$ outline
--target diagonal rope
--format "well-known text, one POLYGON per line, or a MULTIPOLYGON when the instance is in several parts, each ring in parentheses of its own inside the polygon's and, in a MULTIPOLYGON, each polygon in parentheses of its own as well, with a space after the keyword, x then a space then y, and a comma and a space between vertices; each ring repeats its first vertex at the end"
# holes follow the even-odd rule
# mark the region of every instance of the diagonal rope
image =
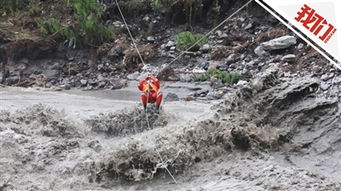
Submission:
POLYGON ((169 66, 182 56, 188 51, 200 43, 203 39, 208 37, 208 35, 209 35, 220 27, 226 22, 229 20, 243 9, 250 4, 253 0, 251 0, 249 1, 237 10, 227 18, 224 20, 210 31, 203 36, 196 42, 191 46, 184 51, 182 51, 182 53, 176 57, 173 61, 172 61, 167 65, 169 66))
MULTIPOLYGON (((118 0, 115 0, 117 6, 123 21, 126 27, 131 39, 138 54, 144 66, 145 64, 145 63, 136 44, 134 39, 131 33, 127 23, 122 12, 120 7, 117 1, 118 0)), ((175 184, 179 186, 180 188, 180 186, 173 175, 166 166, 164 167, 168 173, 171 177, 175 184)), ((151 129, 150 125, 147 111, 145 112, 147 124, 149 129, 151 129)), ((160 153, 156 150, 162 163, 164 163, 163 159, 160 153)), ((147 104, 148 102, 148 98, 149 96, 147 94, 147 104)))
MULTIPOLYGON (((181 187, 178 183, 173 175, 169 170, 167 167, 168 166, 164 166, 165 169, 172 179, 176 185, 180 188, 181 188, 181 187)), ((147 125, 148 126, 148 130, 151 130, 150 122, 149 121, 148 112, 147 107, 145 113, 147 125)), ((165 164, 163 159, 159 151, 155 149, 159 157, 162 164, 165 164)), ((148 104, 149 95, 147 93, 147 99, 146 103, 148 104)))
MULTIPOLYGON (((173 63, 182 56, 189 50, 195 46, 201 41, 213 32, 220 27, 226 22, 238 13, 252 2, 254 0, 250 0, 240 8, 237 10, 227 18, 220 23, 220 24, 215 27, 196 42, 194 44, 184 51, 179 55, 171 62, 167 65, 171 65, 173 63)), ((135 48, 144 66, 145 64, 145 63, 136 44, 135 40, 132 35, 128 25, 127 23, 120 7, 117 0, 115 0, 116 4, 121 16, 127 30, 135 48)), ((175 178, 166 166, 164 167, 168 173, 171 177, 175 184, 181 188, 175 178)), ((148 112, 146 111, 145 110, 146 119, 148 128, 151 129, 148 116, 148 112)), ((160 153, 156 150, 162 163, 164 164, 164 161, 160 153)), ((148 102, 148 94, 147 96, 147 104, 148 102)))
POLYGON ((120 7, 117 0, 115 0, 116 4, 122 19, 128 32, 131 39, 136 50, 143 65, 145 65, 145 63, 137 46, 134 38, 131 33, 131 32, 127 23, 120 7))

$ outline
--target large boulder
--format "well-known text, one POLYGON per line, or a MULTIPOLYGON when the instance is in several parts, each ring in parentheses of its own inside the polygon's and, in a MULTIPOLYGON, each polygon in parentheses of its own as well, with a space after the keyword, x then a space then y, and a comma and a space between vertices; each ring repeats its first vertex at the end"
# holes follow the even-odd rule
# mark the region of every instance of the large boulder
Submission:
POLYGON ((262 43, 261 46, 262 46, 264 50, 270 51, 275 50, 285 49, 291 46, 296 44, 297 42, 295 37, 293 36, 283 36, 278 38, 262 43))

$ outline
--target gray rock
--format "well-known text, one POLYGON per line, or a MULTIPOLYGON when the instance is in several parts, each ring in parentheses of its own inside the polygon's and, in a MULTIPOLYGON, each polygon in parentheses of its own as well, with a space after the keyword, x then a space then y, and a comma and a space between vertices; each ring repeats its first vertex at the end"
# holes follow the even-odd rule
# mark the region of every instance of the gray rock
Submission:
POLYGON ((49 68, 49 69, 54 70, 59 70, 63 67, 62 66, 60 63, 56 62, 54 62, 49 68))
POLYGON ((233 63, 233 62, 237 61, 240 57, 236 54, 233 53, 229 55, 225 62, 227 64, 233 63))
POLYGON ((217 30, 215 33, 218 37, 222 37, 220 36, 224 33, 220 30, 217 30))
POLYGON ((87 85, 88 81, 84 79, 83 79, 81 80, 80 81, 81 85, 83 86, 87 85))
POLYGON ((254 51, 255 54, 260 57, 264 56, 268 54, 264 49, 263 46, 259 45, 261 46, 256 47, 254 51))
POLYGON ((134 73, 127 75, 127 79, 130 80, 138 80, 140 76, 140 73, 138 72, 134 72, 134 73))
POLYGON ((297 50, 298 48, 299 50, 303 48, 305 46, 303 45, 305 44, 301 43, 297 46, 297 50))
POLYGON ((166 48, 170 48, 174 46, 175 46, 175 42, 173 41, 168 41, 167 45, 166 43, 166 48))
POLYGON ((208 70, 213 70, 217 68, 217 66, 222 62, 216 61, 210 61, 209 63, 208 70))
POLYGON ((320 85, 321 90, 326 91, 327 90, 331 87, 331 83, 327 82, 322 82, 320 85))
POLYGON ((105 80, 105 79, 102 75, 98 75, 97 78, 98 81, 101 82, 105 80))
POLYGON ((120 89, 126 86, 127 84, 127 80, 115 79, 113 79, 109 81, 111 85, 111 89, 120 89))
POLYGON ((180 74, 180 81, 183 82, 189 82, 193 81, 193 75, 189 74, 180 74))
POLYGON ((207 53, 211 50, 211 46, 208 44, 204 44, 201 49, 201 50, 203 53, 207 53))
POLYGON ((333 82, 335 84, 341 84, 341 77, 339 76, 335 78, 333 82))
POLYGON ((252 23, 250 23, 243 28, 246 30, 251 29, 253 27, 252 23))
POLYGON ((148 36, 147 39, 148 42, 154 42, 155 41, 155 37, 151 36, 148 36))
POLYGON ((235 85, 240 86, 245 86, 248 82, 243 80, 239 80, 237 84, 235 85))
POLYGON ((296 44, 297 42, 295 37, 293 36, 283 36, 278 38, 265 42, 260 45, 263 46, 264 50, 274 50, 285 49, 291 46, 296 44))
POLYGON ((59 76, 59 70, 46 70, 44 73, 45 77, 49 80, 54 80, 58 78, 59 76))
POLYGON ((106 84, 106 82, 105 81, 101 81, 98 86, 98 88, 104 88, 106 84))
POLYGON ((321 76, 321 80, 326 81, 330 79, 331 78, 328 74, 324 74, 321 76))
POLYGON ((123 22, 118 21, 114 21, 112 24, 116 27, 122 27, 125 26, 121 23, 123 22))
POLYGON ((110 59, 117 58, 123 55, 123 50, 121 46, 117 46, 119 47, 115 47, 111 48, 109 52, 108 51, 108 56, 110 59))
POLYGON ((293 54, 289 54, 284 56, 280 59, 285 62, 290 62, 291 63, 295 61, 296 57, 297 56, 293 54))
POLYGON ((221 99, 223 97, 224 93, 224 92, 219 90, 217 91, 212 91, 207 94, 207 98, 212 100, 221 99))
POLYGON ((222 80, 215 77, 211 77, 210 79, 210 83, 211 87, 215 88, 215 89, 223 87, 224 85, 222 82, 222 80))
POLYGON ((89 81, 88 79, 88 84, 92 85, 96 85, 97 83, 98 82, 92 79, 90 79, 89 81))
POLYGON ((200 90, 198 91, 197 91, 191 96, 196 97, 203 97, 207 96, 207 95, 209 92, 209 90, 200 90))
POLYGON ((220 36, 221 39, 226 38, 229 36, 225 33, 224 33, 221 35, 220 36))
POLYGON ((5 80, 5 81, 8 85, 12 85, 18 83, 20 79, 19 75, 12 75, 14 76, 7 77, 5 80))
POLYGON ((168 93, 166 97, 165 98, 166 101, 179 101, 179 98, 177 94, 173 93, 168 93))

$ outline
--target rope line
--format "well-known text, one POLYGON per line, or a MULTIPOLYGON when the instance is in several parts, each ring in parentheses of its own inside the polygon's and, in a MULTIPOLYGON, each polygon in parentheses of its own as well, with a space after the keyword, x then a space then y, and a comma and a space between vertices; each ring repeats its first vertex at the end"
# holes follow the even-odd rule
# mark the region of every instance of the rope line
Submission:
MULTIPOLYGON (((195 46, 201 41, 213 32, 220 27, 226 22, 243 9, 250 4, 253 0, 250 0, 240 8, 237 10, 227 18, 224 20, 222 22, 207 33, 191 46, 179 55, 171 62, 167 65, 171 65, 173 63, 182 56, 188 51, 195 46)), ((131 32, 127 23, 120 7, 117 0, 115 0, 116 4, 122 19, 127 30, 134 46, 136 50, 143 65, 145 65, 145 63, 137 46, 134 38, 131 32)), ((180 186, 173 175, 165 165, 164 167, 165 169, 172 179, 176 185, 180 187, 181 188, 180 186)), ((148 129, 151 129, 148 116, 148 111, 146 110, 145 112, 148 129)), ((163 159, 160 153, 155 149, 163 165, 164 164, 165 164, 163 159)), ((147 104, 148 102, 148 98, 149 96, 147 94, 147 104)))
MULTIPOLYGON (((168 166, 164 166, 165 169, 172 179, 177 186, 181 188, 180 186, 173 175, 169 170, 167 167, 168 166)), ((149 130, 151 130, 151 128, 148 115, 147 105, 146 106, 146 109, 145 113, 147 125, 149 130)), ((160 159, 162 164, 165 164, 163 159, 159 151, 155 149, 160 159)), ((147 93, 147 99, 146 104, 149 104, 148 103, 148 101, 149 97, 147 93)))
MULTIPOLYGON (((127 30, 131 39, 138 54, 140 58, 144 66, 145 64, 145 63, 142 57, 134 39, 131 33, 128 25, 126 21, 119 5, 117 0, 115 0, 116 4, 121 16, 127 30)), ((172 174, 167 167, 167 166, 164 167, 168 173, 171 177, 175 184, 179 186, 179 185, 175 178, 172 174)), ((151 129, 148 116, 148 112, 147 111, 145 112, 147 124, 149 129, 151 129)), ((156 150, 162 163, 164 163, 160 153, 156 150)), ((148 102, 148 98, 149 96, 147 94, 147 104, 148 102)))
POLYGON ((136 50, 143 65, 145 65, 145 63, 137 46, 135 40, 132 35, 128 25, 123 14, 121 9, 119 5, 117 0, 115 0, 116 4, 122 19, 128 32, 134 46, 136 50))
POLYGON ((195 46, 201 41, 205 38, 209 37, 207 36, 209 35, 224 24, 226 22, 238 13, 252 2, 254 0, 251 0, 249 1, 240 8, 237 10, 227 18, 220 23, 220 24, 215 27, 210 31, 203 36, 196 42, 191 46, 184 51, 182 51, 182 53, 176 57, 173 61, 172 61, 167 65, 169 66, 182 56, 191 49, 195 46))

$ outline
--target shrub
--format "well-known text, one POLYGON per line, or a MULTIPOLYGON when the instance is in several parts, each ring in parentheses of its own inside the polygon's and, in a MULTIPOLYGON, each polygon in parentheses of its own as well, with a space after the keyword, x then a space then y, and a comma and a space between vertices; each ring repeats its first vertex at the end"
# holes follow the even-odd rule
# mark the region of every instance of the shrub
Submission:
POLYGON ((68 4, 70 4, 74 7, 75 11, 75 15, 77 22, 78 27, 82 30, 82 35, 84 36, 85 40, 93 44, 103 43, 102 42, 113 38, 113 32, 111 31, 101 23, 101 18, 104 9, 94 0, 68 0, 68 4))
POLYGON ((38 19, 37 22, 39 28, 41 32, 42 33, 46 35, 53 34, 58 34, 63 37, 69 39, 75 39, 76 37, 76 36, 73 30, 68 27, 62 25, 58 20, 51 18, 46 20, 40 19, 38 19))
POLYGON ((195 74, 194 76, 194 80, 197 81, 206 81, 210 79, 211 77, 215 77, 219 79, 224 83, 233 84, 237 82, 241 77, 242 76, 238 73, 228 73, 221 71, 218 69, 212 69, 214 70, 210 70, 202 74, 195 74))
POLYGON ((201 34, 192 34, 191 32, 187 31, 179 33, 175 36, 176 46, 178 50, 182 50, 182 51, 186 50, 191 47, 191 46, 197 42, 198 42, 198 46, 202 46, 204 44, 208 42, 208 41, 207 37, 201 34), (201 40, 200 41, 200 42, 197 41, 201 40))
POLYGON ((24 9, 28 5, 30 1, 28 0, 1 0, 0 7, 0 9, 4 10, 5 12, 9 12, 9 13, 24 9))
POLYGON ((101 17, 103 13, 103 8, 94 0, 68 0, 67 3, 73 7, 75 11, 74 16, 76 21, 70 26, 66 26, 62 24, 57 20, 53 18, 51 18, 44 20, 36 20, 41 32, 46 35, 51 34, 57 33, 64 38, 71 40, 75 40, 78 42, 79 39, 83 39, 84 42, 91 45, 97 45, 103 43, 104 41, 111 40, 114 36, 113 32, 111 31, 101 23, 101 17))

